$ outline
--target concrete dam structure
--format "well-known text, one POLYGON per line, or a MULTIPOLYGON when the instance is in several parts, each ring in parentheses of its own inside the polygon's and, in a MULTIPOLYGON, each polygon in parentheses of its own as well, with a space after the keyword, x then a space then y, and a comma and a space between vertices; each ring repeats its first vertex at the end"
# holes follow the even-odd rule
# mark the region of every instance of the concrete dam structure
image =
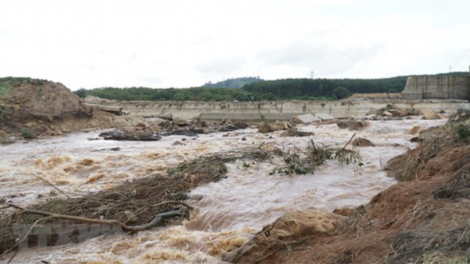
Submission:
POLYGON ((402 93, 405 99, 408 100, 435 99, 457 99, 466 100, 470 99, 470 76, 415 76, 407 78, 407 83, 403 92, 402 93))
POLYGON ((107 100, 91 96, 85 99, 86 104, 100 110, 116 113, 123 113, 135 116, 148 117, 171 115, 176 118, 189 119, 198 118, 208 121, 230 119, 234 121, 257 122, 262 121, 273 122, 277 120, 288 120, 297 115, 326 113, 336 118, 350 118, 363 117, 376 110, 389 107, 405 109, 444 111, 451 114, 460 109, 470 110, 470 103, 466 100, 470 99, 470 76, 415 76, 408 79, 403 93, 379 94, 356 94, 345 100, 339 101, 267 101, 245 102, 213 102, 191 101, 121 101, 107 100))
POLYGON ((362 117, 366 116, 369 112, 390 106, 403 109, 410 109, 423 110, 428 109, 436 111, 444 111, 448 113, 454 113, 459 109, 470 109, 470 105, 467 101, 457 100, 438 100, 434 101, 428 100, 415 101, 393 100, 385 100, 343 101, 275 101, 253 102, 205 102, 185 101, 181 102, 133 101, 126 102, 120 101, 100 100, 94 97, 99 100, 87 100, 87 105, 99 108, 97 109, 114 111, 119 110, 125 113, 133 116, 150 117, 170 114, 174 117, 185 119, 200 118, 207 121, 229 119, 236 121, 246 121, 255 122, 264 121, 273 122, 277 120, 290 120, 293 116, 310 113, 313 114, 326 113, 336 118, 349 118, 362 117))

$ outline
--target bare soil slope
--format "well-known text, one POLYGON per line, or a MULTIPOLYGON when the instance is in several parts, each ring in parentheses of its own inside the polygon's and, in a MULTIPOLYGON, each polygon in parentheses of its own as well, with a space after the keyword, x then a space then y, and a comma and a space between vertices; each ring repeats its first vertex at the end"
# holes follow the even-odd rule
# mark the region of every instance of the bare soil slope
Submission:
POLYGON ((5 78, 0 78, 0 137, 7 138, 11 136, 19 136, 27 134, 31 137, 42 135, 56 135, 86 128, 103 128, 133 126, 136 121, 126 117, 118 117, 112 114, 97 110, 83 104, 80 98, 74 94, 66 87, 62 84, 44 80, 25 78, 18 78, 9 77, 5 78))

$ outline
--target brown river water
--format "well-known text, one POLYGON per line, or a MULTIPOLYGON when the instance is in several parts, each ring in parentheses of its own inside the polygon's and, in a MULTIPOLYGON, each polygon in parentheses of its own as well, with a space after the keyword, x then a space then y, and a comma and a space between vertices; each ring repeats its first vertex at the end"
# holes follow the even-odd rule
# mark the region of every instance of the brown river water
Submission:
MULTIPOLYGON (((298 130, 315 132, 315 136, 295 138, 280 138, 280 131, 269 134, 259 134, 254 128, 232 132, 225 138, 222 133, 186 137, 185 145, 172 146, 176 140, 182 141, 183 136, 170 136, 156 142, 135 142, 88 140, 97 137, 98 132, 76 133, 64 136, 0 146, 0 197, 19 205, 26 205, 47 199, 57 192, 51 184, 75 197, 105 189, 155 173, 165 174, 167 169, 187 160, 203 155, 228 152, 236 152, 258 147, 277 147, 281 149, 305 148, 312 139, 315 143, 341 147, 346 144, 353 134, 371 140, 377 146, 356 148, 361 153, 363 166, 351 165, 341 165, 335 161, 328 161, 313 174, 290 176, 269 173, 276 165, 275 161, 249 163, 249 168, 241 161, 227 164, 228 168, 227 179, 198 187, 191 192, 189 203, 196 207, 191 218, 182 225, 154 229, 131 235, 119 232, 86 240, 77 244, 48 247, 22 248, 11 263, 39 263, 43 260, 52 263, 221 263, 221 255, 240 246, 265 225, 270 223, 289 211, 314 208, 327 211, 342 207, 353 207, 368 202, 374 195, 395 183, 382 169, 388 160, 416 146, 408 140, 413 136, 406 133, 414 126, 427 127, 443 125, 447 120, 402 120, 398 121, 370 121, 369 126, 358 132, 339 129, 336 124, 302 126, 298 130), (120 151, 111 151, 118 146, 120 151)), ((6 263, 10 256, 6 256, 0 263, 6 263)))

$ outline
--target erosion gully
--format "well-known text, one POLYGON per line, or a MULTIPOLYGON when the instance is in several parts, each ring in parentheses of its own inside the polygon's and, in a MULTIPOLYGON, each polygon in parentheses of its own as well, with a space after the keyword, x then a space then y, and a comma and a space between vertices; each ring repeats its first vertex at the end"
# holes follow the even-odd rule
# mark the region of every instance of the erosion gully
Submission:
MULTIPOLYGON (((306 148, 311 140, 318 144, 341 147, 346 144, 354 133, 373 142, 376 147, 357 147, 362 157, 363 166, 351 165, 341 165, 335 161, 329 161, 312 174, 289 176, 270 173, 276 164, 270 161, 258 162, 240 160, 228 164, 227 179, 201 186, 192 191, 188 202, 195 207, 190 220, 179 226, 169 226, 132 234, 117 232, 83 241, 77 244, 47 247, 22 248, 15 257, 13 263, 98 263, 221 263, 221 255, 240 246, 264 226, 291 210, 314 208, 327 211, 343 207, 354 207, 367 202, 376 194, 395 183, 382 169, 389 159, 417 146, 409 141, 413 135, 406 133, 415 125, 424 129, 445 124, 446 120, 412 120, 368 121, 369 125, 361 131, 351 131, 339 129, 336 124, 300 126, 298 130, 315 132, 313 137, 280 137, 281 131, 268 134, 259 134, 254 128, 227 133, 215 133, 194 137, 170 136, 156 142, 133 142, 94 140, 100 132, 75 133, 64 136, 0 146, 0 197, 11 203, 24 206, 46 200, 60 194, 58 189, 72 196, 81 196, 156 173, 165 174, 167 169, 199 156, 241 151, 268 146, 282 149, 306 148), (172 145, 178 140, 184 145, 172 145)), ((0 263, 6 263, 12 255, 8 255, 0 263)))

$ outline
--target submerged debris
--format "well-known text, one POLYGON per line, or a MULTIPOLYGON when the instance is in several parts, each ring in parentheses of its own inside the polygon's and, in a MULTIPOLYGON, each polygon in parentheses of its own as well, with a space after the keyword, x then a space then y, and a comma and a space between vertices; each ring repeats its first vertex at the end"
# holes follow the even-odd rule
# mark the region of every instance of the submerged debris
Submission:
MULTIPOLYGON (((33 210, 69 216, 83 217, 93 219, 119 220, 127 225, 144 225, 151 222, 156 216, 165 212, 179 211, 181 215, 186 216, 190 207, 184 203, 190 190, 200 185, 211 182, 218 181, 224 178, 227 169, 223 161, 217 157, 205 157, 182 163, 178 167, 168 170, 168 176, 156 174, 142 179, 124 183, 114 188, 102 191, 79 198, 54 198, 44 203, 27 208, 25 210, 33 210)), ((24 226, 31 227, 31 231, 35 238, 29 238, 37 241, 38 236, 47 237, 47 245, 57 245, 61 243, 75 242, 75 239, 57 241, 58 237, 70 237, 72 233, 79 234, 81 229, 87 229, 88 225, 76 225, 77 221, 56 219, 44 219, 40 224, 34 223, 44 217, 25 213, 13 214, 8 210, 2 210, 0 214, 0 254, 11 249, 24 233, 20 232, 24 226), (72 229, 57 228, 66 225, 72 229)), ((158 225, 167 225, 181 218, 170 217, 158 222, 158 225)), ((91 237, 96 236, 102 233, 91 235, 91 237)))
POLYGON ((358 164, 361 162, 361 156, 357 151, 345 149, 346 147, 351 141, 354 136, 354 134, 350 141, 341 149, 335 148, 331 148, 327 146, 316 146, 312 139, 311 144, 310 144, 305 151, 297 149, 284 154, 283 158, 284 164, 275 168, 275 169, 271 171, 271 174, 277 173, 290 175, 295 174, 306 174, 311 173, 313 174, 317 167, 323 165, 328 160, 337 160, 341 165, 358 164))

